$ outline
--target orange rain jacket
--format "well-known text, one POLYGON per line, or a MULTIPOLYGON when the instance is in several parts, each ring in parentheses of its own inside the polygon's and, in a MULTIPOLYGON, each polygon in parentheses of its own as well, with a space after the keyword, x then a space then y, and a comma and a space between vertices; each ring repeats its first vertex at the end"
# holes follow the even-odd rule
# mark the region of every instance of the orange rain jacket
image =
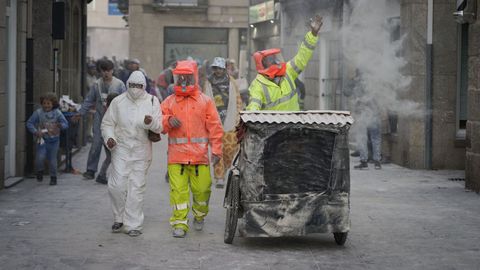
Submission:
POLYGON ((176 91, 174 95, 170 95, 165 101, 161 103, 162 115, 163 133, 168 133, 169 138, 168 157, 168 164, 209 164, 208 151, 208 146, 210 143, 212 154, 222 157, 222 144, 223 128, 214 102, 207 96, 199 91, 198 82, 198 74, 196 62, 187 60, 185 61, 179 61, 173 72, 175 74, 194 74, 195 78, 195 90, 187 94, 176 91), (169 123, 169 119, 173 116, 177 117, 182 123, 181 127, 177 128, 172 128, 169 123))

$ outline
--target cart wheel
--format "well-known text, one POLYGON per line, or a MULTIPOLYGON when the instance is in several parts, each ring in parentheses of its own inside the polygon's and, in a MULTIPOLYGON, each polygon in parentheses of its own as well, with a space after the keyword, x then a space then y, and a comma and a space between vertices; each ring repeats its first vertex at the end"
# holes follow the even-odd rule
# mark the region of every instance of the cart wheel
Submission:
POLYGON ((227 244, 232 244, 233 240, 236 230, 238 218, 238 214, 240 198, 239 183, 238 176, 232 176, 227 184, 226 210, 226 217, 224 237, 224 242, 227 244))
POLYGON ((346 242, 348 234, 348 232, 340 232, 338 233, 333 233, 334 235, 335 241, 337 244, 338 245, 344 245, 345 241, 346 242))

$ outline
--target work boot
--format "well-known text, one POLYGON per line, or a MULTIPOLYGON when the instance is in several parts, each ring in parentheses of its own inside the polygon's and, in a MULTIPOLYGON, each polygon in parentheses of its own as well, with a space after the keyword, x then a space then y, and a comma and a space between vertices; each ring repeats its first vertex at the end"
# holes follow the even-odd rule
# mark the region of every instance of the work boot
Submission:
POLYGON ((95 179, 94 178, 95 172, 88 170, 84 173, 83 174, 84 179, 89 180, 95 179))
POLYGON ((55 176, 51 176, 51 179, 49 185, 57 185, 57 177, 55 176))
POLYGON ((37 171, 36 178, 38 182, 42 182, 43 180, 43 171, 39 171, 38 173, 37 171))
POLYGON ((360 152, 358 151, 353 151, 350 155, 350 156, 355 157, 359 157, 360 156, 360 152))
POLYGON ((223 183, 225 182, 224 179, 216 179, 216 183, 215 187, 221 189, 223 189, 225 184, 223 183))
POLYGON ((203 219, 201 220, 194 219, 193 223, 195 230, 200 231, 202 230, 204 225, 204 221, 203 219))
POLYGON ((184 238, 186 235, 186 231, 184 229, 180 228, 174 228, 173 233, 172 232, 173 236, 173 237, 178 238, 184 238))
POLYGON ((107 185, 108 183, 107 177, 104 175, 98 175, 95 181, 100 184, 102 184, 107 185))
POLYGON ((368 163, 365 161, 361 161, 359 165, 358 163, 358 165, 354 166, 354 169, 362 169, 367 168, 368 170, 368 163))
POLYGON ((117 233, 121 232, 122 226, 123 228, 123 223, 115 222, 114 223, 112 226, 112 233, 117 233))
POLYGON ((374 165, 375 169, 380 170, 381 169, 381 165, 380 161, 374 161, 374 165))
POLYGON ((142 232, 138 230, 129 230, 127 234, 132 237, 136 237, 142 234, 142 232))

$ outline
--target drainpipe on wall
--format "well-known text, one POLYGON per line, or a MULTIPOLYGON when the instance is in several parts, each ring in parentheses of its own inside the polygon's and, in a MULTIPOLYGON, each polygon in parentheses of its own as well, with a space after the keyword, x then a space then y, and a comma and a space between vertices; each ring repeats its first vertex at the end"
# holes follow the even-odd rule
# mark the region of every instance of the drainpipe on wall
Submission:
MULTIPOLYGON (((252 35, 252 29, 250 21, 250 18, 248 23, 247 38, 247 55, 248 59, 247 64, 248 67, 246 76, 247 80, 247 83, 250 84, 253 79, 251 78, 253 77, 252 70, 252 48, 253 44, 252 35)), ((250 13, 250 8, 252 5, 252 0, 249 0, 249 11, 250 13)))
MULTIPOLYGON (((86 86, 86 68, 87 46, 87 4, 91 1, 87 1, 87 3, 82 3, 81 12, 81 58, 80 62, 81 68, 81 90, 80 92, 82 96, 83 100, 87 97, 84 94, 86 86)), ((87 130, 87 118, 84 118, 82 129, 81 145, 86 146, 87 130)))
POLYGON ((17 0, 11 0, 7 11, 8 21, 8 47, 7 64, 8 62, 7 71, 7 83, 8 117, 7 146, 5 158, 6 162, 5 173, 5 178, 16 176, 16 101, 17 88, 16 84, 17 66, 17 22, 17 0))
POLYGON ((433 36, 433 0, 428 0, 427 15, 427 33, 426 56, 426 83, 425 106, 425 169, 432 169, 432 129, 433 117, 432 96, 433 92, 432 79, 432 66, 433 46, 432 42, 433 36))

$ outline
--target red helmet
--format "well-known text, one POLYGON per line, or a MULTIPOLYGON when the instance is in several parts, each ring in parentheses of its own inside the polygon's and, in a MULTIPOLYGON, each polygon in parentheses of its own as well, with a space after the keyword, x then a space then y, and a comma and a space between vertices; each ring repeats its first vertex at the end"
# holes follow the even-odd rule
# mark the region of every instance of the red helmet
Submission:
POLYGON ((198 73, 197 63, 192 60, 185 60, 181 61, 178 61, 176 66, 173 71, 174 79, 174 90, 176 95, 188 96, 199 90, 198 73))
POLYGON ((255 61, 257 72, 272 79, 278 76, 284 76, 286 72, 286 64, 283 60, 281 55, 281 51, 278 47, 266 50, 255 52, 253 56, 255 61))

